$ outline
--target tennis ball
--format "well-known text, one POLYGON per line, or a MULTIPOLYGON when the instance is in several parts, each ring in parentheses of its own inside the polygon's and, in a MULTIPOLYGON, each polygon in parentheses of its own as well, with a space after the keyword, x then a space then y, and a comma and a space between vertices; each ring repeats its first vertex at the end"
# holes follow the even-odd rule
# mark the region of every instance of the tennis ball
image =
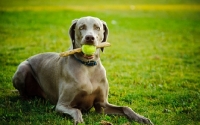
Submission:
POLYGON ((82 45, 81 49, 82 47, 82 52, 87 55, 93 55, 94 54, 96 50, 96 46, 90 45, 82 45))

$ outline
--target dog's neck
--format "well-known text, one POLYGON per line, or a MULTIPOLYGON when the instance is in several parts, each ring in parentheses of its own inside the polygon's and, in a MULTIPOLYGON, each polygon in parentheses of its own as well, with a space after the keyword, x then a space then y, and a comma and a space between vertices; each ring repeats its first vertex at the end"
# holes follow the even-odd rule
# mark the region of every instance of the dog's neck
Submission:
POLYGON ((96 61, 92 61, 88 60, 89 61, 84 61, 80 59, 75 56, 73 57, 79 62, 87 66, 93 66, 97 65, 97 62, 96 61))

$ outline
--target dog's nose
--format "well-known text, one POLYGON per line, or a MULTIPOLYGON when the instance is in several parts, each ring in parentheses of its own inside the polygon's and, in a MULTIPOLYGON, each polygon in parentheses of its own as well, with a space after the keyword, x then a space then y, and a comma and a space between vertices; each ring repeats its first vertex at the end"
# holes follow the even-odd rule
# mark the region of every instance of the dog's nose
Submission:
POLYGON ((85 38, 86 42, 94 42, 94 37, 91 35, 87 35, 85 38))

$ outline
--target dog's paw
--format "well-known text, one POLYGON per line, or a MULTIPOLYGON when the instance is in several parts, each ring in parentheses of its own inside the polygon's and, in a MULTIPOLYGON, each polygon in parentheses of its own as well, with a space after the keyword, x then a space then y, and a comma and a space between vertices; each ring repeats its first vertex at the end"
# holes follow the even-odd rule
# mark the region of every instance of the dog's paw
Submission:
POLYGON ((74 119, 74 125, 76 125, 80 123, 84 123, 82 116, 82 115, 81 111, 77 109, 77 111, 76 109, 73 115, 72 115, 74 119))
POLYGON ((143 124, 147 124, 152 125, 154 124, 150 121, 152 120, 150 120, 147 118, 145 118, 145 117, 138 114, 134 112, 131 108, 127 107, 124 107, 123 109, 124 113, 129 119, 137 122, 143 124))
POLYGON ((145 117, 141 116, 136 120, 135 121, 142 124, 154 125, 151 121, 151 120, 145 117))

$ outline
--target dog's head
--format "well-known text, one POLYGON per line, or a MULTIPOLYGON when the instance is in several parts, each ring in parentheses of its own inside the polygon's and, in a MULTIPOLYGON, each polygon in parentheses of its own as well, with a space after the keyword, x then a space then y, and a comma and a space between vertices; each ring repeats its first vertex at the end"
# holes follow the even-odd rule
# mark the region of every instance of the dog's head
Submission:
MULTIPOLYGON (((108 29, 106 23, 98 18, 94 17, 83 17, 79 19, 77 19, 72 21, 72 24, 69 30, 69 34, 71 38, 72 44, 73 49, 77 48, 81 48, 81 46, 86 44, 87 45, 93 45, 95 46, 101 43, 102 42, 106 42, 108 35, 108 29)), ((82 53, 76 54, 75 56, 82 59, 82 60, 86 60, 91 59, 89 60, 94 60, 94 59, 99 57, 99 50, 98 48, 93 56, 87 56, 82 53)), ((103 51, 103 47, 101 50, 103 51)))

